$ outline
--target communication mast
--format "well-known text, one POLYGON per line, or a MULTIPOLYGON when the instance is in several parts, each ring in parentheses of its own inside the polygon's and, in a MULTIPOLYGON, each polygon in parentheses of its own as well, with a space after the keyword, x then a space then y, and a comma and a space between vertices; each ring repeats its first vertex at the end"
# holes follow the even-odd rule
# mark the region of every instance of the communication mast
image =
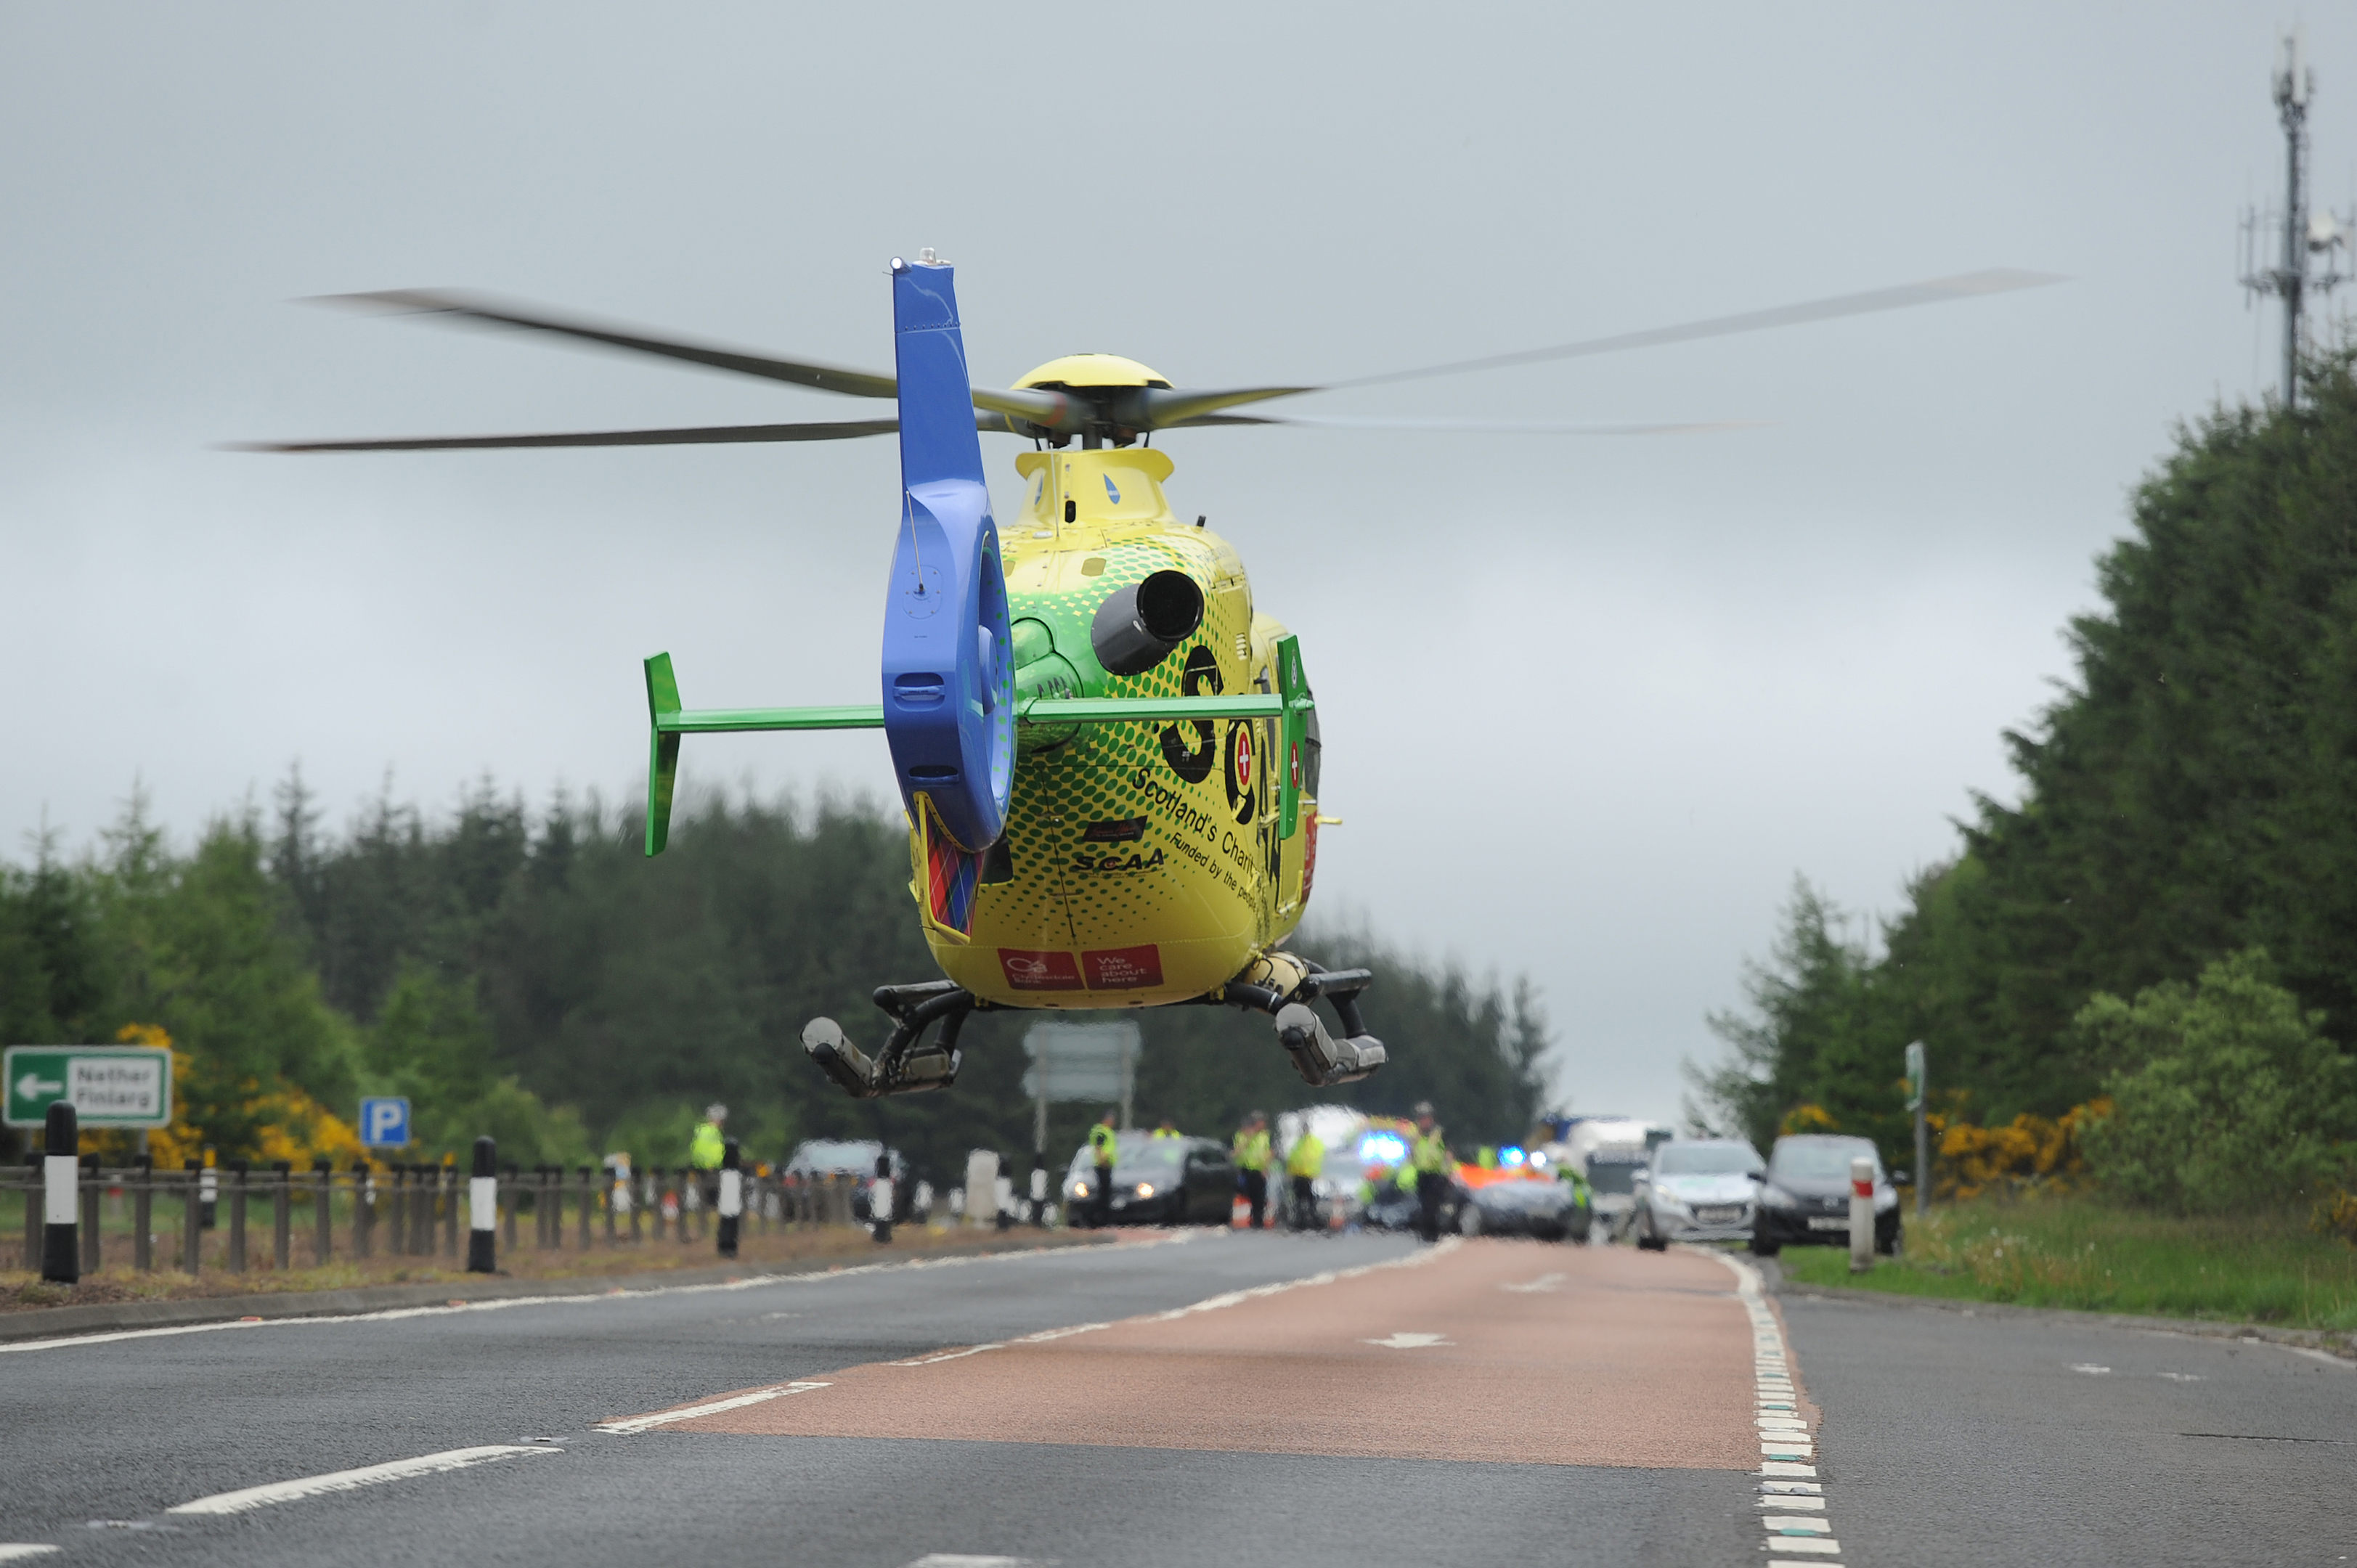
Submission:
POLYGON ((2357 213, 2309 212, 2307 113, 2315 90, 2314 71, 2305 61, 2303 31, 2297 27, 2282 39, 2272 91, 2287 139, 2287 188, 2283 208, 2246 209, 2242 220, 2243 284, 2253 295, 2275 295, 2283 299, 2282 398, 2287 408, 2296 405, 2304 304, 2309 294, 2325 295, 2350 277, 2352 231, 2357 231, 2357 213), (2261 264, 2261 256, 2278 248, 2279 263, 2271 268, 2261 264))

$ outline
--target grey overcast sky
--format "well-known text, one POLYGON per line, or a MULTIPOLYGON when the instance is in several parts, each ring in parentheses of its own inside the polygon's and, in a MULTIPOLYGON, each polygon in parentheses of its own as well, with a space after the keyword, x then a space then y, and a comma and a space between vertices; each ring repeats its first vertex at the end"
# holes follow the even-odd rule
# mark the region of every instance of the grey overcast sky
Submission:
MULTIPOLYGON (((21 860, 43 821, 82 848, 141 779, 180 843, 300 765, 338 821, 381 789, 443 809, 468 779, 627 797, 644 766, 640 657, 669 648, 694 705, 863 700, 874 691, 878 601, 897 506, 891 443, 286 458, 215 451, 234 438, 460 433, 853 416, 866 404, 507 337, 290 307, 296 295, 409 285, 468 285, 742 344, 889 369, 888 255, 931 244, 958 264, 972 360, 997 381, 1074 349, 1127 353, 1185 385, 1364 374, 2002 265, 2070 274, 2060 287, 1754 336, 1306 399, 1302 412, 1762 421, 1716 435, 1601 438, 1222 430, 1170 433, 1172 502, 1237 541, 1262 603, 1302 635, 1329 744, 1318 907, 1434 957, 1537 983, 1556 1023, 1558 1092, 1576 1109, 1674 1116, 1681 1059, 1717 1055, 1704 1015, 1732 1004, 1799 872, 1852 908, 1892 911, 1908 875, 1950 854, 1974 789, 2010 795, 1999 730, 2029 721, 2069 667, 2060 631, 2175 422, 2268 384, 2276 319, 2236 288, 2236 209, 2281 177, 2268 77, 2277 5, 56 5, 0 0, 0 647, 20 694, 0 757, 0 851, 21 860)), ((685 771, 705 789, 890 790, 877 738, 692 741, 685 771)), ((2357 14, 2313 8, 2318 192, 2345 204, 2357 164, 2357 14)), ((1018 442, 985 437, 1004 512, 1018 442)))

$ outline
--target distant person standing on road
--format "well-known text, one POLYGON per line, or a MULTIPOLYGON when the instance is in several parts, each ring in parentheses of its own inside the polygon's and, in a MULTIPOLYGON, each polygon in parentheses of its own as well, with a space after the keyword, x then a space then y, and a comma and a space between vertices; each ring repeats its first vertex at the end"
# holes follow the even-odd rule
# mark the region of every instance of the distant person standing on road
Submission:
POLYGON ((1251 1229, 1264 1228, 1267 1197, 1267 1168, 1270 1157, 1270 1142, 1265 1113, 1256 1110, 1249 1112, 1232 1143, 1233 1163, 1237 1168, 1239 1187, 1249 1205, 1251 1229))
POLYGON ((1318 1230, 1315 1184, 1321 1172, 1325 1149, 1321 1140, 1305 1127, 1286 1155, 1286 1167, 1290 1187, 1292 1225, 1297 1230, 1312 1231, 1318 1230))
POLYGON ((1093 1193, 1095 1222, 1100 1225, 1110 1224, 1114 1174, 1117 1151, 1116 1112, 1109 1108, 1090 1131, 1089 1137, 1095 1170, 1093 1193))
POLYGON ((1440 1208, 1448 1187, 1451 1161, 1442 1131, 1436 1122, 1434 1107, 1428 1102, 1419 1102, 1413 1109, 1417 1135, 1411 1146, 1408 1165, 1415 1174, 1415 1190, 1418 1202, 1416 1227, 1418 1237, 1428 1243, 1438 1240, 1440 1208))
POLYGON ((722 1130, 727 1116, 726 1106, 716 1102, 707 1106, 705 1118, 692 1135, 689 1160, 705 1208, 716 1208, 720 1169, 724 1162, 726 1139, 722 1130))

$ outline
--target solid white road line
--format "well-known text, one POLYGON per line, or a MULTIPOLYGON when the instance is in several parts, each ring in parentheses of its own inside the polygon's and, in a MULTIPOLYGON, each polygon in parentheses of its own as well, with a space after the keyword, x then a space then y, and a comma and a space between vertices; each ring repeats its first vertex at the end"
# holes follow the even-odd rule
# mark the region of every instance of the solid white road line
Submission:
POLYGON ((1150 1237, 1082 1249, 1037 1249, 940 1258, 919 1258, 788 1274, 758 1274, 737 1280, 698 1284, 619 1288, 593 1295, 574 1294, 508 1297, 437 1305, 343 1314, 323 1314, 267 1319, 256 1318, 67 1336, 0 1344, 0 1354, 75 1348, 115 1342, 231 1330, 373 1323, 535 1306, 591 1306, 662 1296, 725 1293, 780 1285, 819 1283, 872 1274, 957 1267, 1136 1248, 1183 1244, 1197 1238, 1181 1231, 1168 1237, 1150 1237))
POLYGON ((621 1435, 632 1434, 662 1425, 753 1405, 780 1398, 823 1389, 832 1384, 823 1381, 795 1381, 681 1409, 639 1417, 617 1420, 595 1425, 592 1430, 605 1434, 621 1435))
POLYGON ((272 1505, 490 1463, 519 1455, 563 1452, 552 1447, 501 1444, 457 1449, 423 1456, 217 1494, 170 1508, 167 1512, 177 1515, 232 1515, 272 1505))

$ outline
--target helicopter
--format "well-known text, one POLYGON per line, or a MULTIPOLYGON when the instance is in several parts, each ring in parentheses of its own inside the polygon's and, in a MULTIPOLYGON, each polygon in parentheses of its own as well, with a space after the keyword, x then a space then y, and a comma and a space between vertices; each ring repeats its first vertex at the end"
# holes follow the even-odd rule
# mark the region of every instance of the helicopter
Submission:
POLYGON ((1228 540, 1174 511, 1163 487, 1175 467, 1151 438, 1165 430, 1241 425, 1639 434, 1712 426, 1558 421, 1348 420, 1272 412, 1265 403, 1305 394, 1666 344, 2021 289, 2061 280, 2003 268, 1654 329, 1329 383, 1189 389, 1118 354, 1067 354, 998 389, 970 376, 952 267, 931 250, 891 261, 894 375, 708 345, 460 292, 411 289, 332 296, 321 302, 527 331, 896 404, 891 418, 664 429, 256 444, 249 451, 361 452, 832 440, 897 434, 902 470, 897 536, 885 596, 878 702, 860 705, 690 710, 667 652, 643 660, 651 733, 644 854, 665 849, 683 736, 758 731, 883 729, 908 822, 911 901, 941 978, 877 986, 872 999, 892 1024, 872 1056, 834 1018, 813 1018, 801 1034, 805 1052, 833 1082, 856 1099, 948 1089, 960 1073, 960 1031, 974 1011, 1223 1004, 1267 1015, 1297 1074, 1318 1089, 1365 1079, 1389 1059, 1359 1004, 1375 977, 1369 969, 1328 970, 1283 948, 1305 917, 1318 860, 1323 741, 1298 638, 1256 604, 1242 559, 1228 540), (979 436, 1024 436, 1022 509, 1002 531, 992 511, 979 436))

